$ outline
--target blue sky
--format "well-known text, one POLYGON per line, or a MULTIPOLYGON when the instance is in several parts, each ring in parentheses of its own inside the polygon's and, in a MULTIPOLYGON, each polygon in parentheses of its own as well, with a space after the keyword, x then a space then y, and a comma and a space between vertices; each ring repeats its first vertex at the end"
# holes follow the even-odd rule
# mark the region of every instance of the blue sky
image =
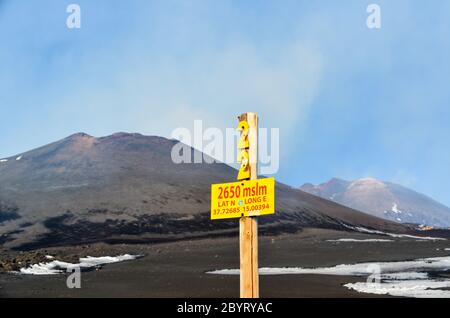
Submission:
POLYGON ((281 168, 276 178, 295 187, 307 182, 319 183, 336 176, 348 179, 370 176, 403 184, 450 205, 450 88, 450 2, 445 0, 425 1, 303 1, 181 0, 177 1, 51 0, 0 0, 0 158, 14 155, 81 131, 98 137, 122 131, 168 136, 175 127, 191 127, 194 119, 203 119, 206 126, 233 127, 236 114, 249 110, 259 112, 263 127, 279 127, 281 135, 281 168), (66 28, 66 6, 75 2, 81 6, 82 26, 78 31, 66 28), (366 8, 371 2, 381 6, 382 26, 380 30, 368 29, 366 8))

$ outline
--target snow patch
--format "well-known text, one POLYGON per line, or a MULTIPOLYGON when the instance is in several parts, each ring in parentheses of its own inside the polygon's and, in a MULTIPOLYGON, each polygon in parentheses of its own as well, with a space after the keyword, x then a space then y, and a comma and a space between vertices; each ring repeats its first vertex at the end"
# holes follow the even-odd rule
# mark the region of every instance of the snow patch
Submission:
POLYGON ((358 239, 344 238, 340 238, 342 239, 327 240, 327 242, 393 242, 393 240, 387 239, 358 239))
POLYGON ((391 209, 391 211, 397 214, 401 214, 402 212, 402 211, 398 209, 397 203, 394 203, 391 209))
POLYGON ((344 284, 346 285, 343 286, 361 293, 368 293, 373 294, 421 298, 450 298, 450 280, 419 279, 415 280, 386 280, 381 283, 371 283, 361 282, 344 284))
POLYGON ((23 156, 21 155, 17 157, 16 160, 16 161, 20 161, 21 160, 23 156))
POLYGON ((8 159, 0 159, 0 163, 3 163, 8 162, 8 159))
POLYGON ((396 238, 410 238, 420 240, 429 240, 433 241, 440 240, 446 240, 445 238, 433 237, 425 237, 412 235, 404 234, 397 234, 386 232, 376 230, 372 230, 362 227, 356 227, 350 226, 343 224, 343 226, 349 229, 360 232, 365 233, 374 234, 385 235, 396 238))
MULTIPOLYGON (((20 274, 35 275, 54 275, 63 273, 68 271, 66 270, 79 267, 81 271, 91 269, 102 265, 137 259, 142 255, 133 255, 125 254, 114 257, 109 256, 99 257, 89 257, 79 259, 80 263, 75 264, 56 260, 46 263, 34 264, 26 268, 21 268, 19 272, 20 274)), ((53 259, 53 257, 47 254, 46 258, 53 259)))
MULTIPOLYGON (((430 276, 428 272, 437 272, 448 271, 450 268, 450 256, 445 257, 440 257, 420 259, 409 261, 347 264, 343 264, 330 267, 308 268, 295 267, 273 268, 264 267, 259 269, 260 275, 278 275, 301 274, 327 275, 348 276, 357 276, 366 277, 370 275, 371 280, 376 274, 380 282, 364 282, 350 283, 343 285, 347 288, 364 293, 411 297, 450 297, 450 279, 440 278, 435 275, 430 276), (379 274, 374 273, 373 268, 379 269, 379 274)), ((239 269, 224 269, 207 272, 209 274, 234 275, 239 275, 239 269)))
MULTIPOLYGON (((400 274, 403 279, 411 275, 415 275, 410 278, 417 278, 418 272, 421 273, 428 271, 441 271, 450 269, 450 256, 445 257, 440 257, 419 259, 411 261, 383 262, 373 262, 350 264, 342 264, 330 267, 307 268, 295 267, 284 267, 280 268, 272 267, 264 267, 259 269, 259 274, 264 275, 304 274, 332 275, 343 276, 367 276, 373 273, 373 270, 368 270, 375 267, 379 268, 382 275, 391 275, 385 277, 393 279, 392 274, 400 274)), ((239 269, 224 269, 207 272, 209 274, 235 275, 239 274, 239 269)))
POLYGON ((384 278, 394 280, 407 280, 420 279, 424 279, 428 278, 428 273, 420 272, 400 272, 398 273, 388 273, 384 274, 384 278))

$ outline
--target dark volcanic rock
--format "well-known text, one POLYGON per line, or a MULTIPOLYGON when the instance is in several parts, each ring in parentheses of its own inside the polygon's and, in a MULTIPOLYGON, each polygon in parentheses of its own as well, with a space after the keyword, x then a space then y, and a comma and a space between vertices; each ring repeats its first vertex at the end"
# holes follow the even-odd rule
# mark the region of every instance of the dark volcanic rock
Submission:
MULTIPOLYGON (((171 159, 171 150, 176 141, 137 134, 118 133, 107 137, 97 138, 81 133, 20 155, 20 160, 14 157, 0 164, 0 202, 9 202, 8 209, 0 226, 0 243, 8 248, 33 249, 38 247, 96 242, 156 242, 189 238, 235 235, 238 229, 236 221, 209 221, 210 197, 210 184, 236 180, 236 170, 222 163, 206 164, 174 164, 171 159)), ((407 227, 373 217, 325 200, 281 184, 277 184, 276 207, 277 212, 275 216, 260 218, 261 233, 295 232, 305 227, 344 228, 341 224, 350 224, 391 231, 408 231, 407 227)))
POLYGON ((6 221, 15 220, 20 218, 20 216, 17 212, 18 208, 15 206, 11 206, 4 203, 0 201, 0 224, 6 221))

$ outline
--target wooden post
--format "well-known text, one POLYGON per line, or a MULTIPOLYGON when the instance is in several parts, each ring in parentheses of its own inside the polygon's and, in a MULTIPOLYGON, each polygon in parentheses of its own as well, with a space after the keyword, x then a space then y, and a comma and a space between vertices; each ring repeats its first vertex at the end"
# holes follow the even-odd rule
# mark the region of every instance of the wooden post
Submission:
MULTIPOLYGON (((240 298, 259 298, 259 284, 258 261, 258 225, 256 217, 241 217, 240 220, 240 298)), ((240 121, 245 120, 248 122, 249 128, 248 141, 249 139, 249 150, 248 148, 249 157, 250 179, 257 179, 258 145, 258 118, 256 113, 245 113, 238 117, 240 121)))

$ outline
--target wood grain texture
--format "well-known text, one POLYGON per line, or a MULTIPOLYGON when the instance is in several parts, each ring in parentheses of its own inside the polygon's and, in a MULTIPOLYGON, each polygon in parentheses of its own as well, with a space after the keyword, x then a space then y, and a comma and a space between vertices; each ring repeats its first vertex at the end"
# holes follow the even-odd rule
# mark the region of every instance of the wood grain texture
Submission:
MULTIPOLYGON (((256 217, 242 217, 240 220, 240 294, 241 298, 259 298, 259 285, 258 262, 258 225, 256 217)), ((257 156, 258 152, 258 118, 256 113, 246 113, 239 116, 239 120, 247 120, 249 127, 249 147, 250 179, 257 179, 257 166, 258 160, 257 156)))

